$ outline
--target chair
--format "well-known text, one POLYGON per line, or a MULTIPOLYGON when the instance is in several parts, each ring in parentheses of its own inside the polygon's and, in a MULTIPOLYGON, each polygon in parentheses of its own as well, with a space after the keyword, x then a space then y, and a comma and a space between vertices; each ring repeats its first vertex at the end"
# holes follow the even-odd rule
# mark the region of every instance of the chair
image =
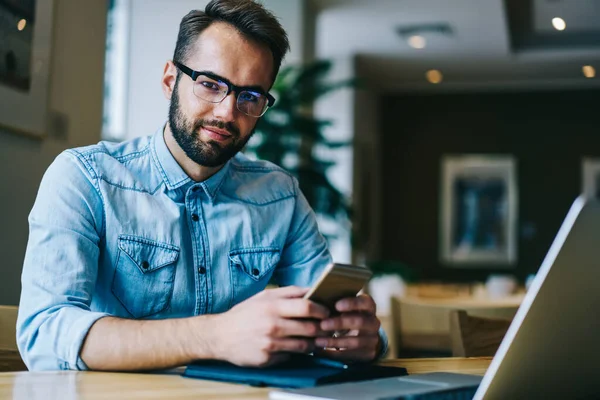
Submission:
POLYGON ((455 357, 473 357, 494 356, 511 323, 511 319, 502 319, 468 315, 466 311, 462 310, 453 310, 450 314, 450 327, 452 347, 452 355, 455 357))
POLYGON ((16 342, 16 326, 18 307, 14 306, 0 306, 0 372, 17 371, 26 371, 27 369, 19 354, 16 342))
POLYGON ((398 349, 397 357, 441 357, 453 355, 453 341, 451 333, 451 312, 458 310, 465 310, 471 316, 490 318, 512 319, 518 308, 519 304, 518 300, 500 301, 481 299, 453 298, 439 299, 413 298, 409 297, 399 298, 395 297, 391 301, 392 328, 389 334, 394 340, 398 349))

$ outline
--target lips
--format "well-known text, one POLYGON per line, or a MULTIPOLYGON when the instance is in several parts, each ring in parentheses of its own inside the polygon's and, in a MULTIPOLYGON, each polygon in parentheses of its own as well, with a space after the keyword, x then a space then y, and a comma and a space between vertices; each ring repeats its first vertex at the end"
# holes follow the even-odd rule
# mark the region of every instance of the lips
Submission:
POLYGON ((213 127, 208 127, 204 126, 200 128, 202 133, 203 133, 211 139, 216 141, 223 142, 229 140, 232 136, 228 131, 213 127))

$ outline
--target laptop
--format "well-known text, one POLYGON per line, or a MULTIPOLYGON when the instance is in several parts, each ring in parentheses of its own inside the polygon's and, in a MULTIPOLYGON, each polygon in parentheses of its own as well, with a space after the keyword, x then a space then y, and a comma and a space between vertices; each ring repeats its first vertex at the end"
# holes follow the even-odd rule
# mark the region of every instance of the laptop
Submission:
POLYGON ((600 398, 600 379, 596 370, 600 352, 600 202, 579 196, 571 207, 484 377, 450 373, 433 373, 291 390, 278 390, 270 392, 270 400, 338 399, 352 400, 431 399, 516 399, 555 398, 574 399, 600 398))

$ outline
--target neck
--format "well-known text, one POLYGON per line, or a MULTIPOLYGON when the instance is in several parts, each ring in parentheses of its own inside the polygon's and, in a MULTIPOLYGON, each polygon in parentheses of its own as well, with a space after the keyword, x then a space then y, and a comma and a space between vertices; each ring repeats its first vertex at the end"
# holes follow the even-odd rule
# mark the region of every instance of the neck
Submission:
POLYGON ((203 181, 209 178, 221 169, 223 165, 216 167, 209 167, 200 165, 195 162, 186 155, 174 138, 168 123, 165 126, 163 133, 167 147, 179 165, 191 179, 197 182, 203 181))

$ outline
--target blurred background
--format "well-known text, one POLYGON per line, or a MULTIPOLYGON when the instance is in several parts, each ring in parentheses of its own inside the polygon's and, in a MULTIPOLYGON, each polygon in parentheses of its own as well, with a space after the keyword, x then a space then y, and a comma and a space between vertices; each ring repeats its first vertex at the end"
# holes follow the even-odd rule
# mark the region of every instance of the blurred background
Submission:
MULTIPOLYGON (((280 164, 298 174, 318 214, 336 261, 368 264, 376 273, 382 287, 370 289, 373 294, 404 291, 432 297, 475 296, 482 291, 509 296, 524 292, 527 279, 537 271, 571 203, 581 193, 596 197, 600 174, 600 78, 595 75, 600 63, 600 1, 586 0, 262 0, 263 4, 277 16, 289 34, 292 49, 284 64, 286 75, 273 89, 283 105, 268 112, 247 152, 268 158, 279 145, 288 151, 280 164)), ((0 304, 18 304, 20 276, 28 233, 27 218, 44 171, 61 150, 105 140, 119 141, 153 133, 167 118, 168 105, 159 86, 165 62, 172 57, 180 18, 191 9, 203 9, 206 0, 0 0, 0 247, 1 261, 0 304)))

